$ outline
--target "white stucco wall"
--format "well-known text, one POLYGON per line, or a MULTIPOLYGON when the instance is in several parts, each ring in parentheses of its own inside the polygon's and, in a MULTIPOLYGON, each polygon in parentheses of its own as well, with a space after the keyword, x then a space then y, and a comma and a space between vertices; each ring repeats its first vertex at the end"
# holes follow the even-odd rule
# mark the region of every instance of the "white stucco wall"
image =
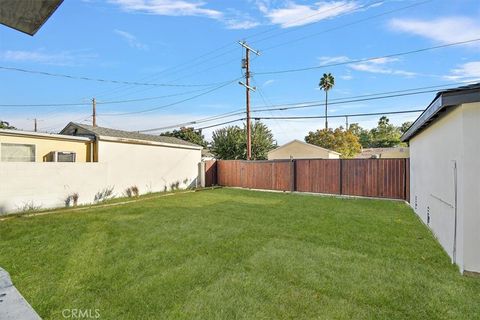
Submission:
POLYGON ((478 140, 480 123, 480 104, 467 104, 458 107, 437 119, 428 127, 413 138, 410 142, 411 198, 411 206, 424 222, 430 227, 442 246, 449 255, 454 258, 455 193, 455 163, 457 168, 457 229, 455 261, 462 270, 480 272, 479 232, 480 226, 480 214, 479 210, 480 196, 478 183, 480 176, 478 167, 480 154, 480 149, 478 140), (428 212, 431 218, 428 222, 428 212))
POLYGON ((129 187, 135 185, 139 188, 141 193, 170 190, 172 184, 179 183, 179 188, 186 188, 190 186, 196 187, 198 175, 198 163, 201 162, 201 150, 186 148, 124 143, 100 140, 98 143, 98 158, 100 163, 108 163, 107 180, 111 181, 116 190, 124 190, 129 187))
POLYGON ((79 193, 79 204, 93 203, 95 194, 103 189, 113 187, 114 196, 122 196, 126 188, 134 186, 138 187, 141 194, 169 190, 178 182, 178 188, 183 189, 197 184, 199 163, 201 159, 201 149, 123 143, 99 140, 98 145, 99 162, 87 163, 66 163, 44 162, 40 163, 12 162, 0 162, 0 215, 11 212, 18 211, 29 204, 43 208, 64 207, 67 196, 73 193, 79 193))
POLYGON ((100 190, 108 185, 106 172, 107 170, 107 165, 98 163, 68 163, 48 162, 38 163, 16 162, 0 162, 0 215, 8 212, 21 211, 23 207, 27 206, 31 204, 36 207, 48 208, 65 206, 64 202, 68 195, 75 193, 79 194, 79 204, 93 203, 95 195, 100 190))

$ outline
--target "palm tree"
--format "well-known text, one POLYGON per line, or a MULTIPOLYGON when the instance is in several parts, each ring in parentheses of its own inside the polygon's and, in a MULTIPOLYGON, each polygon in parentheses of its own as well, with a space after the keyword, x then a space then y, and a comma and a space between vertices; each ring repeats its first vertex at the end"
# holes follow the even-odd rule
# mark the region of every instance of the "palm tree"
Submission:
POLYGON ((328 105, 328 91, 334 86, 335 82, 335 80, 331 73, 324 73, 321 79, 320 80, 319 87, 323 90, 325 91, 325 128, 327 131, 328 127, 328 121, 327 117, 328 105))

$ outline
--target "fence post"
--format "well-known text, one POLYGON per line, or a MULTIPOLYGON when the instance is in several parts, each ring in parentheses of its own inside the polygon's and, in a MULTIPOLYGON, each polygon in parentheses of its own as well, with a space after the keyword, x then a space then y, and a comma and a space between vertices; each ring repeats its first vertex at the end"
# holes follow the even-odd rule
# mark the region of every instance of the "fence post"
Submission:
POLYGON ((408 159, 404 158, 404 173, 403 171, 404 188, 403 193, 404 191, 404 197, 403 197, 405 201, 408 201, 407 190, 407 160, 408 159))
POLYGON ((297 191, 296 190, 296 161, 295 159, 291 159, 290 162, 290 188, 291 192, 297 191))
POLYGON ((344 194, 343 193, 343 159, 340 159, 339 172, 340 172, 339 177, 339 183, 340 195, 344 194))

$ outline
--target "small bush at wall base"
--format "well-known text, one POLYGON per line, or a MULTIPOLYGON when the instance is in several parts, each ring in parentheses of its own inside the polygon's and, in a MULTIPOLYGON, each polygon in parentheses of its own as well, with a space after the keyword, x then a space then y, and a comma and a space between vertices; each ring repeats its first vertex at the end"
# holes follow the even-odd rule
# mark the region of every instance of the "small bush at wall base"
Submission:
POLYGON ((18 207, 18 214, 25 214, 30 212, 37 211, 41 209, 41 205, 37 205, 32 201, 27 201, 29 202, 24 202, 22 206, 18 207))
POLYGON ((96 193, 94 200, 95 203, 107 201, 108 200, 114 198, 113 191, 114 187, 108 187, 96 193))
POLYGON ((139 195, 139 190, 137 186, 133 186, 128 188, 124 191, 124 195, 128 197, 138 197, 139 195))
POLYGON ((71 205, 76 206, 78 205, 79 194, 78 193, 74 193, 69 195, 68 195, 64 201, 65 205, 65 207, 70 207, 71 205))

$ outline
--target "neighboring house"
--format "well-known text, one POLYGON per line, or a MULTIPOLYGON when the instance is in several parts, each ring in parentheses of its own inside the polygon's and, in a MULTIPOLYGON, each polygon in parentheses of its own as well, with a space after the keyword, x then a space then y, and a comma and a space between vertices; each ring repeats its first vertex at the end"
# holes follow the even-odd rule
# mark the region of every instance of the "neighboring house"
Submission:
POLYGON ((445 250, 459 267, 462 272, 473 272, 480 273, 480 129, 480 83, 439 92, 436 97, 402 137, 402 141, 408 141, 410 145, 410 200, 412 208, 432 230, 445 250))
POLYGON ((367 148, 363 149, 360 153, 355 156, 355 158, 362 159, 376 158, 380 159, 380 158, 384 159, 391 158, 409 158, 409 147, 393 147, 391 148, 367 148))
POLYGON ((85 137, 78 137, 55 134, 38 133, 15 130, 0 129, 0 162, 88 162, 92 161, 92 143, 90 139, 85 137))
POLYGON ((293 140, 275 149, 268 152, 268 160, 293 159, 339 159, 341 154, 337 152, 330 150, 314 145, 298 140, 293 140))
POLYGON ((201 160, 201 151, 203 147, 174 137, 144 134, 70 122, 59 134, 88 137, 94 141, 94 152, 93 157, 95 161, 108 164, 110 174, 115 175, 115 180, 122 189, 133 185, 147 187, 151 191, 161 191, 165 188, 170 189, 172 184, 178 184, 182 187, 195 186, 198 173, 198 164, 201 160))

